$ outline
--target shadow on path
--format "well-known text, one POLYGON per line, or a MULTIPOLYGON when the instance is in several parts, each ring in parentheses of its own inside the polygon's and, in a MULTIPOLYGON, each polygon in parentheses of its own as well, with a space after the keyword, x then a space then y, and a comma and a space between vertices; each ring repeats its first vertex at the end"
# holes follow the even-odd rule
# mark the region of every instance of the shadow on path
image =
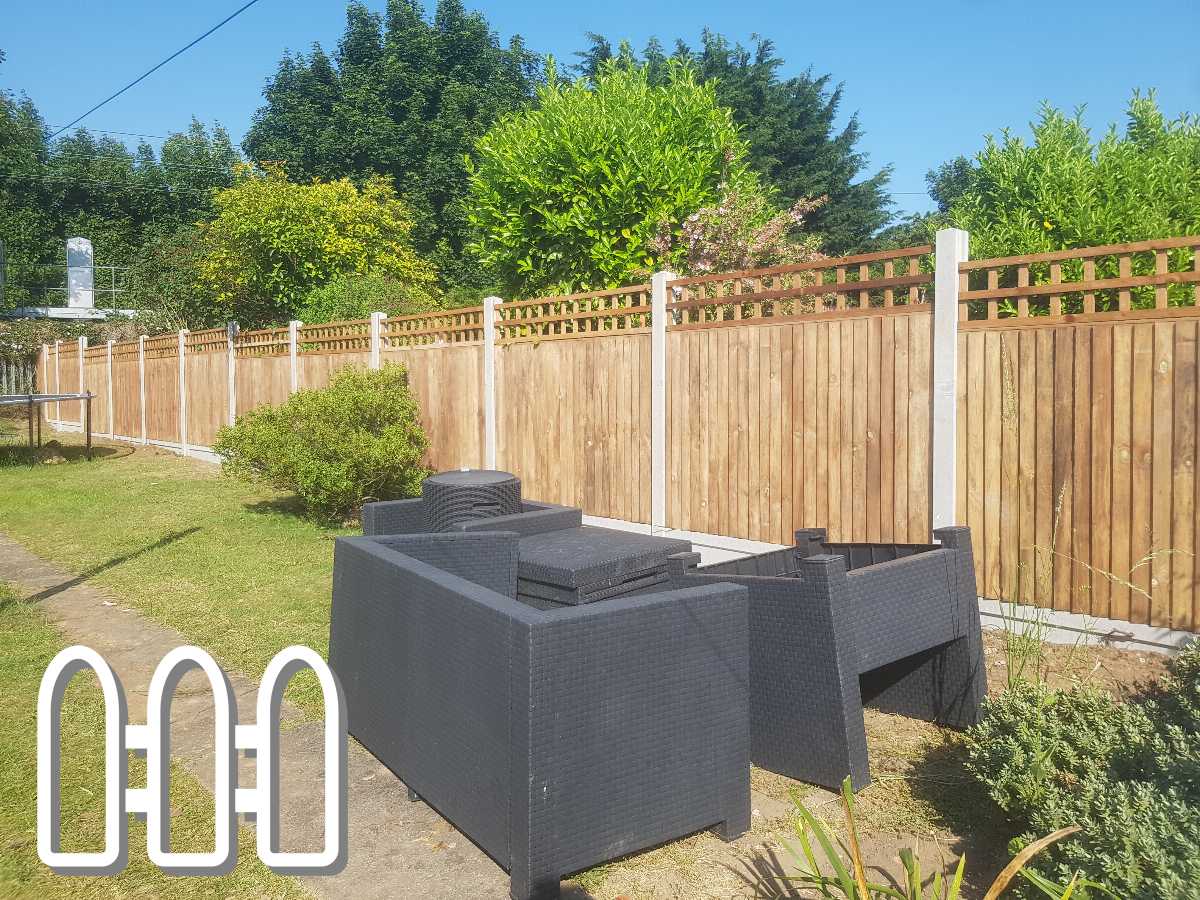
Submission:
POLYGON ((168 533, 156 541, 137 550, 111 559, 90 568, 72 578, 54 585, 25 599, 25 602, 37 602, 46 600, 56 595, 79 585, 99 574, 129 561, 168 546, 201 530, 197 525, 193 527, 168 533))

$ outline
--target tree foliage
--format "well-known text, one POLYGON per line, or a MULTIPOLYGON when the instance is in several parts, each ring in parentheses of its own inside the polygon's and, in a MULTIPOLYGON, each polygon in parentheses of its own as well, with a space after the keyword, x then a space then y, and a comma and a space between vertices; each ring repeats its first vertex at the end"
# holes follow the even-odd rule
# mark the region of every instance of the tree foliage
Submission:
POLYGON ((348 6, 346 29, 332 58, 317 44, 309 54, 285 55, 265 92, 266 103, 258 112, 242 146, 253 159, 284 161, 291 177, 331 180, 347 177, 359 183, 372 174, 389 175, 414 214, 413 243, 422 254, 433 258, 450 281, 479 281, 464 255, 467 225, 463 203, 469 181, 463 157, 499 116, 523 107, 531 98, 537 74, 536 60, 516 37, 504 48, 481 15, 466 12, 460 0, 439 0, 432 22, 426 19, 418 0, 389 0, 384 18, 355 1, 348 6))
POLYGON ((824 196, 829 199, 811 214, 805 227, 821 234, 823 246, 831 253, 851 252, 867 243, 872 234, 889 222, 891 200, 887 191, 890 167, 868 175, 866 155, 857 148, 863 134, 856 114, 840 130, 836 124, 843 97, 843 84, 834 84, 830 75, 815 75, 811 70, 784 80, 778 74, 784 63, 770 40, 755 36, 749 49, 705 28, 698 50, 679 40, 669 58, 658 41, 652 38, 640 57, 623 41, 614 52, 611 42, 601 35, 588 34, 589 46, 577 54, 582 60, 575 70, 593 81, 607 60, 645 65, 652 84, 668 77, 670 59, 691 64, 699 81, 714 84, 718 102, 732 109, 734 120, 749 143, 748 163, 777 194, 780 204, 788 208, 798 201, 824 196))
POLYGON ((232 169, 240 156, 219 124, 210 130, 194 118, 185 132, 168 135, 158 154, 145 142, 132 152, 122 142, 81 129, 51 142, 45 125, 32 100, 0 90, 0 232, 6 245, 7 277, 3 306, 62 302, 62 294, 53 291, 64 283, 65 239, 76 234, 90 238, 95 249, 97 265, 126 266, 138 258, 147 242, 212 214, 212 192, 232 183, 232 169))
POLYGON ((302 300, 312 289, 344 274, 380 274, 419 288, 433 287, 437 271, 413 252, 409 239, 412 223, 407 206, 397 198, 388 178, 369 176, 360 189, 348 180, 299 184, 289 181, 279 166, 257 171, 244 167, 233 186, 215 195, 216 217, 202 227, 203 250, 198 266, 199 285, 211 296, 213 319, 234 319, 252 327, 294 318, 302 300))
POLYGON ((1099 141, 1093 141, 1081 118, 1081 110, 1070 116, 1047 105, 1032 127, 1031 143, 1005 130, 998 139, 991 135, 969 171, 960 169, 950 180, 959 190, 949 198, 949 216, 955 225, 970 231, 972 255, 982 258, 1034 253, 1200 233, 1200 119, 1186 115, 1168 122, 1151 95, 1133 94, 1123 135, 1113 125, 1099 141))
MULTIPOLYGON (((746 162, 747 149, 727 109, 719 106, 712 86, 699 83, 688 66, 673 62, 660 84, 651 83, 644 68, 609 64, 598 75, 593 86, 582 81, 563 83, 552 76, 539 93, 537 106, 502 120, 478 143, 478 162, 472 169, 470 219, 478 239, 476 250, 512 293, 523 297, 549 291, 584 290, 624 284, 633 274, 671 263, 654 249, 664 227, 678 236, 685 216, 719 201, 724 189, 748 195, 762 190, 746 162)), ((677 256, 682 252, 675 241, 668 242, 677 256)))

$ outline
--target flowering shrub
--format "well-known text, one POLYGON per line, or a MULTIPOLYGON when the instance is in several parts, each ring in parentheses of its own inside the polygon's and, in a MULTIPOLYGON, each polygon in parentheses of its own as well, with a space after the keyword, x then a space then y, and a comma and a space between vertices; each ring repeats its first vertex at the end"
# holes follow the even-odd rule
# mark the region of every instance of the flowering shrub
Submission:
POLYGON ((806 262, 822 258, 818 235, 798 233, 809 215, 825 203, 827 198, 801 199, 785 211, 774 210, 765 194, 732 189, 724 192, 719 205, 704 207, 685 218, 676 239, 670 223, 662 223, 654 245, 654 252, 662 258, 671 258, 684 275, 700 275, 806 262))

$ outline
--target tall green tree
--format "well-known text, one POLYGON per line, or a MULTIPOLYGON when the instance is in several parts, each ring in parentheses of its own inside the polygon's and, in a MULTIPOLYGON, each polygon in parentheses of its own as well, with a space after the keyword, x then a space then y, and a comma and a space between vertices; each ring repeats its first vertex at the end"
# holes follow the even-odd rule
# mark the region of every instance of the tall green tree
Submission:
MULTIPOLYGON (((851 252, 867 244, 872 235, 891 221, 889 190, 890 166, 870 174, 866 155, 858 148, 863 133, 856 114, 842 128, 836 126, 843 97, 843 84, 834 84, 830 75, 814 75, 812 71, 784 80, 778 75, 783 62, 770 39, 755 36, 749 49, 705 28, 698 49, 677 40, 672 58, 692 64, 700 81, 714 82, 718 102, 733 109, 733 116, 750 146, 748 164, 762 176, 765 183, 777 190, 779 204, 788 206, 806 198, 826 196, 829 200, 811 214, 806 225, 820 234, 824 248, 831 253, 851 252)), ((664 77, 667 55, 658 40, 652 39, 639 57, 625 41, 615 48, 604 35, 588 34, 588 47, 578 53, 577 73, 592 80, 602 64, 611 59, 644 63, 653 82, 664 77)))
POLYGON ((383 17, 354 1, 347 8, 347 27, 332 57, 316 44, 310 53, 285 56, 265 92, 265 105, 259 110, 242 146, 252 159, 282 161, 291 178, 351 179, 360 182, 373 173, 392 176, 398 192, 413 211, 413 240, 418 251, 433 258, 449 282, 478 282, 478 274, 464 257, 467 241, 466 211, 463 202, 469 184, 464 157, 499 116, 519 109, 530 100, 539 77, 537 61, 517 37, 504 47, 481 14, 466 12, 460 0, 440 0, 431 21, 417 0, 389 0, 383 17))
MULTIPOLYGON (((739 136, 729 110, 718 103, 712 85, 700 84, 687 64, 672 61, 661 84, 651 84, 645 68, 607 63, 590 87, 586 82, 560 83, 552 74, 534 107, 500 121, 479 143, 471 184, 471 222, 478 239, 477 252, 500 277, 507 291, 518 296, 616 286, 683 256, 683 220, 733 194, 745 200, 763 189, 747 164, 747 145, 739 136)), ((768 215, 774 212, 765 202, 754 207, 768 215)))
POLYGON ((28 301, 45 275, 38 267, 55 231, 54 200, 51 183, 44 178, 44 170, 47 154, 44 123, 34 104, 26 97, 18 97, 6 90, 0 90, 0 240, 4 243, 7 268, 0 308, 22 305, 28 301))
POLYGON ((367 178, 360 189, 348 180, 295 184, 274 166, 258 172, 242 166, 232 187, 215 194, 216 216, 199 229, 200 253, 196 261, 197 279, 209 309, 195 312, 213 323, 233 319, 253 328, 293 319, 309 291, 345 275, 380 275, 394 280, 410 294, 431 297, 437 272, 413 252, 409 239, 412 224, 407 207, 396 196, 389 179, 378 175, 367 178))

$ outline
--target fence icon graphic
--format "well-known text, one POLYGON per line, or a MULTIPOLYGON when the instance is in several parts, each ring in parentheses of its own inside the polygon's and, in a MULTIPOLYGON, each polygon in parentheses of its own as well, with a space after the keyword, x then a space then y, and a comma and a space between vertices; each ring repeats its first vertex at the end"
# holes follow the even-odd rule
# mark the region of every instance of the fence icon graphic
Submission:
POLYGON ((346 721, 341 687, 323 659, 308 647, 292 646, 280 651, 267 665, 257 692, 255 724, 237 725, 236 701, 226 675, 208 653, 196 646, 179 646, 162 658, 152 677, 148 693, 146 725, 129 725, 122 684, 101 654, 81 644, 63 649, 49 664, 39 689, 37 733, 37 846, 40 859, 54 871, 65 874, 114 874, 126 867, 128 846, 128 813, 146 814, 148 859, 160 868, 175 874, 217 874, 229 871, 237 860, 237 813, 254 813, 257 825, 257 854, 263 862, 278 872, 330 874, 342 868, 346 850, 346 721), (304 667, 312 670, 320 682, 324 706, 324 847, 315 853, 279 851, 279 722, 283 692, 290 678, 304 667), (211 852, 171 852, 168 786, 170 706, 178 682, 194 667, 205 675, 213 697, 215 841, 211 852), (104 850, 92 852, 63 852, 60 848, 60 716, 63 694, 74 673, 91 668, 101 685, 105 710, 104 850), (146 788, 128 788, 127 750, 145 750, 147 769, 146 788), (255 788, 237 787, 237 751, 254 751, 258 760, 255 788))

